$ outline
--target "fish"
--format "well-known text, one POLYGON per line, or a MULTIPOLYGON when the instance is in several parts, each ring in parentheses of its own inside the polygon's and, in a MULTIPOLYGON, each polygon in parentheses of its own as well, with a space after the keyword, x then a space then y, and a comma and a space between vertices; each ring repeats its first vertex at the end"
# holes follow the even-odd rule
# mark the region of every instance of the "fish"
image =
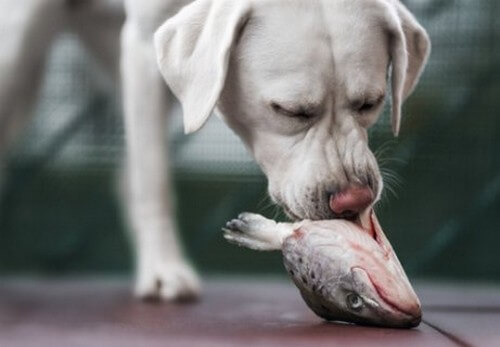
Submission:
POLYGON ((356 222, 342 219, 322 220, 317 221, 305 220, 294 223, 279 223, 257 214, 247 212, 228 222, 223 229, 225 240, 238 245, 260 251, 281 251, 285 268, 309 308, 320 317, 328 321, 338 321, 363 325, 393 328, 413 328, 420 324, 422 317, 421 304, 402 266, 381 227, 373 210, 367 210, 356 222))

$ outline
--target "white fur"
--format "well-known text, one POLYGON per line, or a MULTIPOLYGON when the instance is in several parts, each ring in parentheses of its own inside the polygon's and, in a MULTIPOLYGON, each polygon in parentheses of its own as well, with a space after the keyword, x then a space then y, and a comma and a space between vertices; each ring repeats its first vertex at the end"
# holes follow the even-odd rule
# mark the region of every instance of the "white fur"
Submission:
POLYGON ((164 141, 165 117, 173 100, 169 100, 157 63, 166 81, 183 106, 186 133, 196 131, 203 125, 214 109, 243 140, 268 178, 270 195, 293 218, 330 218, 327 196, 352 184, 369 184, 378 195, 383 188, 377 164, 367 144, 367 128, 377 121, 387 89, 388 68, 392 65, 393 132, 399 132, 402 102, 414 89, 429 53, 429 40, 424 30, 398 0, 197 0, 191 3, 187 0, 125 0, 125 21, 122 31, 123 4, 121 0, 0 0, 0 36, 3 47, 0 57, 0 156, 29 114, 47 47, 57 32, 67 30, 75 31, 89 49, 116 78, 120 60, 127 145, 128 209, 136 243, 137 273, 136 291, 139 296, 173 299, 198 295, 199 283, 195 273, 186 261, 178 241, 170 206, 167 151, 164 141), (312 119, 302 121, 295 114, 303 108, 312 119), (358 108, 364 103, 376 103, 369 111, 359 113, 358 108), (153 41, 153 34, 159 28, 153 41))

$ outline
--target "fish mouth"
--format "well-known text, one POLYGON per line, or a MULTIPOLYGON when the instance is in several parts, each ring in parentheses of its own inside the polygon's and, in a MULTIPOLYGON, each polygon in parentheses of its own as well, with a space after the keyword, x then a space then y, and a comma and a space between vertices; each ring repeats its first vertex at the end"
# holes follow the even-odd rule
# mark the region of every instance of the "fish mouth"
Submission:
POLYGON ((409 317, 413 317, 420 316, 420 312, 417 313, 406 310, 399 305, 391 299, 389 295, 383 290, 383 288, 378 285, 377 284, 373 279, 367 271, 367 275, 375 292, 381 301, 383 302, 389 307, 393 310, 409 317))
POLYGON ((409 311, 399 305, 394 301, 385 293, 383 289, 379 287, 369 274, 368 274, 371 284, 376 294, 382 302, 390 308, 394 312, 402 316, 404 320, 404 324, 411 327, 415 327, 419 325, 421 321, 422 315, 420 305, 415 306, 414 311, 409 311))
POLYGON ((419 325, 422 316, 421 309, 419 304, 415 305, 409 310, 401 305, 391 297, 391 293, 386 292, 382 286, 378 284, 376 280, 372 277, 368 271, 359 266, 356 266, 351 269, 357 270, 362 272, 371 287, 374 298, 377 303, 381 303, 382 308, 385 307, 384 311, 389 311, 394 318, 399 322, 397 325, 414 327, 419 325))

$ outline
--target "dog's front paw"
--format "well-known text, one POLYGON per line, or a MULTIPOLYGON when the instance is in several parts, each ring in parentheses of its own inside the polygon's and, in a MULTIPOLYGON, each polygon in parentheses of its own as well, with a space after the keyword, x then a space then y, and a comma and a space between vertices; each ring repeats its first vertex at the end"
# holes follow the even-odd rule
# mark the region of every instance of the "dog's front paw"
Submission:
POLYGON ((223 230, 225 239, 234 244, 256 250, 273 250, 280 249, 281 244, 276 237, 276 222, 268 219, 260 215, 251 213, 241 213, 236 220, 234 219, 228 222, 223 230))
POLYGON ((136 283, 135 292, 136 296, 144 300, 163 301, 188 301, 197 299, 201 291, 200 281, 196 272, 189 264, 182 260, 178 261, 169 261, 156 264, 156 266, 150 266, 139 269, 138 277, 136 283))

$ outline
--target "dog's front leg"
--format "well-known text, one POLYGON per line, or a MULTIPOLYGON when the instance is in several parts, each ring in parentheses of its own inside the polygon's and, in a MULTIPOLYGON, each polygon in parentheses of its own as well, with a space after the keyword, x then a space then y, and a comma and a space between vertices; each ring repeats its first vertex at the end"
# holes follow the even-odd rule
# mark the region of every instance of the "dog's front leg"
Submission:
POLYGON ((127 150, 128 210, 136 248, 136 294, 143 298, 163 299, 168 300, 192 298, 199 294, 199 282, 196 274, 184 257, 176 232, 176 227, 172 214, 172 207, 169 200, 168 155, 165 140, 165 119, 168 108, 168 94, 157 68, 152 40, 152 33, 145 32, 131 15, 125 24, 122 36, 122 55, 121 68, 123 80, 123 94, 127 150))

